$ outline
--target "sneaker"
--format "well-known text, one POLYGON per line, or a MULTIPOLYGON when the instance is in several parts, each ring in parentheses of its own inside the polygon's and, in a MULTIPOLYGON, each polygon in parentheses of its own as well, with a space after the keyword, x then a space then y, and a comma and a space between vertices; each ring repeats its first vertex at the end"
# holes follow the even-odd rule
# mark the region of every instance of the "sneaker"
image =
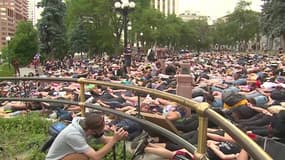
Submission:
POLYGON ((140 144, 142 140, 150 138, 149 137, 149 136, 147 132, 143 131, 142 132, 139 136, 138 136, 132 140, 131 147, 132 151, 133 150, 139 145, 137 144, 140 144))
POLYGON ((142 155, 143 153, 144 155, 144 150, 145 148, 148 144, 148 139, 146 138, 140 141, 142 142, 139 143, 134 151, 134 153, 131 159, 133 160, 137 159, 137 157, 142 155))

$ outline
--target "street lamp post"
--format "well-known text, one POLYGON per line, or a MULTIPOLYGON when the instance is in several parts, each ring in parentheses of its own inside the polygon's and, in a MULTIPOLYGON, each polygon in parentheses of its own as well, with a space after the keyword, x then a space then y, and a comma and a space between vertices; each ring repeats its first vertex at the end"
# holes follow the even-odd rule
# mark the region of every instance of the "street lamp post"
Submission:
POLYGON ((201 41, 202 40, 198 39, 198 55, 200 52, 200 47, 201 41))
POLYGON ((140 32, 140 37, 141 47, 145 47, 143 45, 144 40, 143 39, 143 32, 140 32))
POLYGON ((11 68, 10 63, 10 58, 9 47, 9 43, 11 39, 11 37, 9 36, 6 37, 7 45, 7 57, 9 70, 11 68))
POLYGON ((116 10, 120 12, 121 12, 121 13, 123 17, 124 36, 124 46, 126 49, 128 42, 128 15, 130 12, 131 11, 135 8, 135 2, 131 1, 131 2, 128 0, 123 0, 119 1, 116 1, 114 5, 116 10))

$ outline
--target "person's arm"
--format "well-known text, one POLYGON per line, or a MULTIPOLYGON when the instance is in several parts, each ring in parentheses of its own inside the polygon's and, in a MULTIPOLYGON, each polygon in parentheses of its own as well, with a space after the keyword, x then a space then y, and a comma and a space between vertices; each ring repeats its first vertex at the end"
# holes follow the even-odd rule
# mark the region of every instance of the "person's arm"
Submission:
POLYGON ((99 99, 98 98, 97 103, 104 107, 109 108, 111 108, 111 106, 106 104, 102 101, 99 99))
POLYGON ((220 151, 218 146, 214 143, 212 143, 209 145, 208 146, 219 158, 224 159, 231 159, 233 160, 238 158, 239 154, 225 154, 221 151, 220 151))
POLYGON ((271 113, 267 110, 260 107, 253 106, 252 104, 248 103, 248 107, 258 112, 262 113, 266 115, 272 116, 272 113, 271 113))
POLYGON ((94 99, 94 97, 92 96, 88 98, 85 102, 86 103, 92 103, 94 99))
POLYGON ((102 138, 100 138, 100 142, 104 143, 105 144, 110 143, 112 141, 113 137, 114 136, 102 136, 102 138))
POLYGON ((262 136, 268 136, 269 134, 269 129, 267 127, 263 127, 265 128, 250 130, 252 131, 247 131, 248 133, 252 133, 262 136))
POLYGON ((225 134, 225 136, 221 136, 216 134, 211 133, 207 133, 207 137, 208 137, 213 140, 218 141, 230 142, 234 142, 234 141, 230 136, 226 136, 225 134))
POLYGON ((103 159, 104 156, 110 152, 112 148, 118 141, 127 136, 127 132, 122 129, 122 128, 117 131, 115 131, 114 136, 109 138, 103 137, 100 139, 105 142, 106 142, 104 146, 100 149, 97 151, 96 151, 92 148, 91 147, 84 152, 85 156, 86 155, 93 160, 99 160, 103 159))
POLYGON ((115 98, 118 98, 118 96, 111 92, 109 92, 110 95, 115 98))

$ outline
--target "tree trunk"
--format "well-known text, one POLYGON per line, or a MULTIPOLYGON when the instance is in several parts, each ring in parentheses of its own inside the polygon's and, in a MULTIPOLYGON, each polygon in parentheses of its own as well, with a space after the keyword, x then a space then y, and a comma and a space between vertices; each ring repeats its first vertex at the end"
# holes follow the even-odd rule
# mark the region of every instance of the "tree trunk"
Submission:
POLYGON ((285 46, 285 31, 282 35, 281 42, 281 47, 283 50, 284 52, 285 46))

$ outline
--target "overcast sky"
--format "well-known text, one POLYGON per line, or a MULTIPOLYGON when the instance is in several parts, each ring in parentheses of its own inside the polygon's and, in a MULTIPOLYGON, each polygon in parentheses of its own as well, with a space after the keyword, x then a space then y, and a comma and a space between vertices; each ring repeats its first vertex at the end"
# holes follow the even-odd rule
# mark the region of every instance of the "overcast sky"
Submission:
MULTIPOLYGON (((180 13, 186 10, 194 11, 195 12, 205 16, 210 16, 212 20, 214 20, 227 14, 227 13, 231 13, 234 9, 236 5, 236 3, 240 0, 180 0, 180 7, 179 11, 180 13)), ((261 7, 262 1, 260 0, 247 0, 253 3, 252 4, 251 8, 256 11, 261 11, 261 7)))

